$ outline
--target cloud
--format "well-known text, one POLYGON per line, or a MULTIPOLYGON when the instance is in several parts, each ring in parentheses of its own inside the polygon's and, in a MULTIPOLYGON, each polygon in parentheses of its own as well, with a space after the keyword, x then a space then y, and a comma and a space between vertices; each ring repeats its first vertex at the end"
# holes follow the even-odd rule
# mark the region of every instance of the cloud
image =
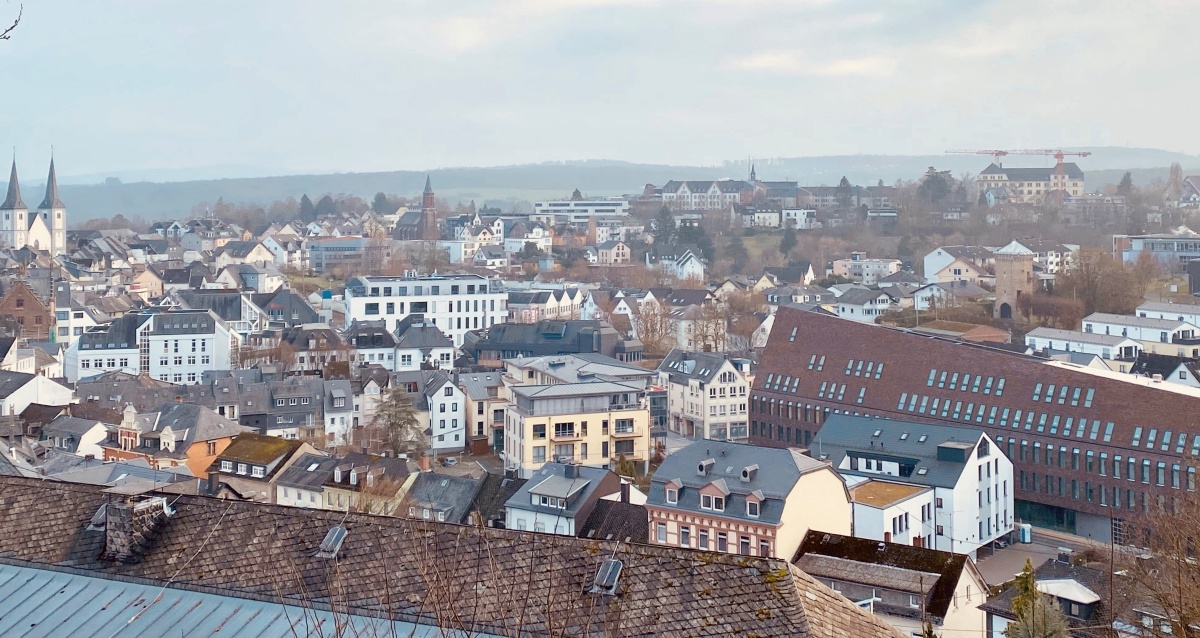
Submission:
POLYGON ((895 59, 882 56, 851 57, 820 61, 809 60, 802 53, 786 51, 777 51, 754 54, 732 60, 727 66, 737 69, 781 74, 826 77, 882 77, 894 72, 896 65, 895 59))

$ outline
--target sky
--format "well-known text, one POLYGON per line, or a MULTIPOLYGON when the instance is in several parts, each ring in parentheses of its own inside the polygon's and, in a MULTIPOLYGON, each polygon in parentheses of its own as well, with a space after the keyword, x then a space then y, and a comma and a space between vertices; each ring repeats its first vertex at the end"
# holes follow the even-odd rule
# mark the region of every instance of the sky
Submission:
MULTIPOLYGON (((131 169, 198 169, 238 172, 351 172, 498 165, 586 159, 701 165, 748 157, 938 153, 948 148, 1009 148, 1129 145, 1200 154, 1200 138, 1191 125, 1198 90, 1190 72, 1199 7, 1195 0, 743 0, 203 0, 24 0, 24 19, 9 41, 0 41, 0 148, 12 147, 40 173, 53 145, 60 174, 79 175, 131 169)), ((0 23, 16 15, 19 0, 0 0, 0 23)))

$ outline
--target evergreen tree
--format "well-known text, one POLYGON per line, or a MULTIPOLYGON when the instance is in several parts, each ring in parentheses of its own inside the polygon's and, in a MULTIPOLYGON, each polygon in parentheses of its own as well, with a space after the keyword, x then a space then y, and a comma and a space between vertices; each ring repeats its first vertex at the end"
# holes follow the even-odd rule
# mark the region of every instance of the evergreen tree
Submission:
POLYGON ((385 193, 379 191, 374 197, 372 208, 377 214, 388 215, 395 213, 397 209, 388 199, 385 193))
POLYGON ((1117 193, 1120 195, 1130 195, 1133 191, 1133 183, 1131 173, 1127 171, 1123 175, 1117 187, 1117 193))
POLYGON ((1066 618, 1054 603, 1050 602, 1037 590, 1033 566, 1031 560, 1027 559, 1024 568, 1014 581, 1017 593, 1012 606, 1016 619, 1005 629, 1005 637, 1010 638, 1067 638, 1069 629, 1066 618))
POLYGON ((375 430, 373 438, 379 441, 383 449, 395 455, 406 454, 411 458, 418 458, 423 455, 427 447, 425 435, 418 419, 411 399, 405 390, 398 386, 388 392, 378 406, 376 414, 371 422, 370 427, 375 430))
POLYGON ((305 193, 300 200, 299 218, 304 221, 311 221, 316 219, 316 210, 310 198, 305 193))
POLYGON ((337 207, 331 196, 327 194, 318 201, 315 208, 316 214, 321 217, 337 214, 337 207))
POLYGON ((669 245, 676 232, 675 223, 673 215, 668 207, 663 206, 658 213, 652 222, 652 232, 654 236, 655 244, 660 247, 669 245))
POLYGON ((689 225, 676 229, 675 236, 680 244, 694 244, 700 251, 703 258, 711 260, 714 255, 714 246, 711 238, 701 225, 691 226, 689 225))
POLYGON ((733 261, 733 271, 739 271, 744 268, 749 260, 749 254, 742 237, 739 235, 731 235, 728 243, 725 248, 725 256, 733 261))
POLYGON ((836 194, 839 205, 842 208, 848 208, 851 203, 853 195, 853 187, 846 176, 843 176, 836 188, 836 194))
POLYGON ((780 243, 780 250, 786 257, 797 245, 797 238, 795 229, 789 225, 784 230, 780 243))

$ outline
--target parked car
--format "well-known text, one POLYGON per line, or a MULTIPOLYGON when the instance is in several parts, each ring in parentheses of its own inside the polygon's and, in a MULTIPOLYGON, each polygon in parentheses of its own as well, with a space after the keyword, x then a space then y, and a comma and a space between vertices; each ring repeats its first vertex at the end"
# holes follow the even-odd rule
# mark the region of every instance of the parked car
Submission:
POLYGON ((442 465, 445 467, 452 467, 457 465, 458 461, 457 457, 447 457, 442 460, 442 465))

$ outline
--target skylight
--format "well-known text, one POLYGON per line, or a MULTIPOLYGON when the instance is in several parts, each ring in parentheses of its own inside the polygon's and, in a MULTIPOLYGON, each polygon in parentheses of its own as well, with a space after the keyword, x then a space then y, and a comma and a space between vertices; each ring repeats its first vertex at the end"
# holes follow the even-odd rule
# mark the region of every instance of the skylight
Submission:
POLYGON ((917 474, 920 475, 926 475, 929 469, 922 467, 917 470, 917 474))
POLYGON ((878 437, 881 435, 882 431, 881 429, 877 429, 873 432, 872 436, 874 437, 878 437))

